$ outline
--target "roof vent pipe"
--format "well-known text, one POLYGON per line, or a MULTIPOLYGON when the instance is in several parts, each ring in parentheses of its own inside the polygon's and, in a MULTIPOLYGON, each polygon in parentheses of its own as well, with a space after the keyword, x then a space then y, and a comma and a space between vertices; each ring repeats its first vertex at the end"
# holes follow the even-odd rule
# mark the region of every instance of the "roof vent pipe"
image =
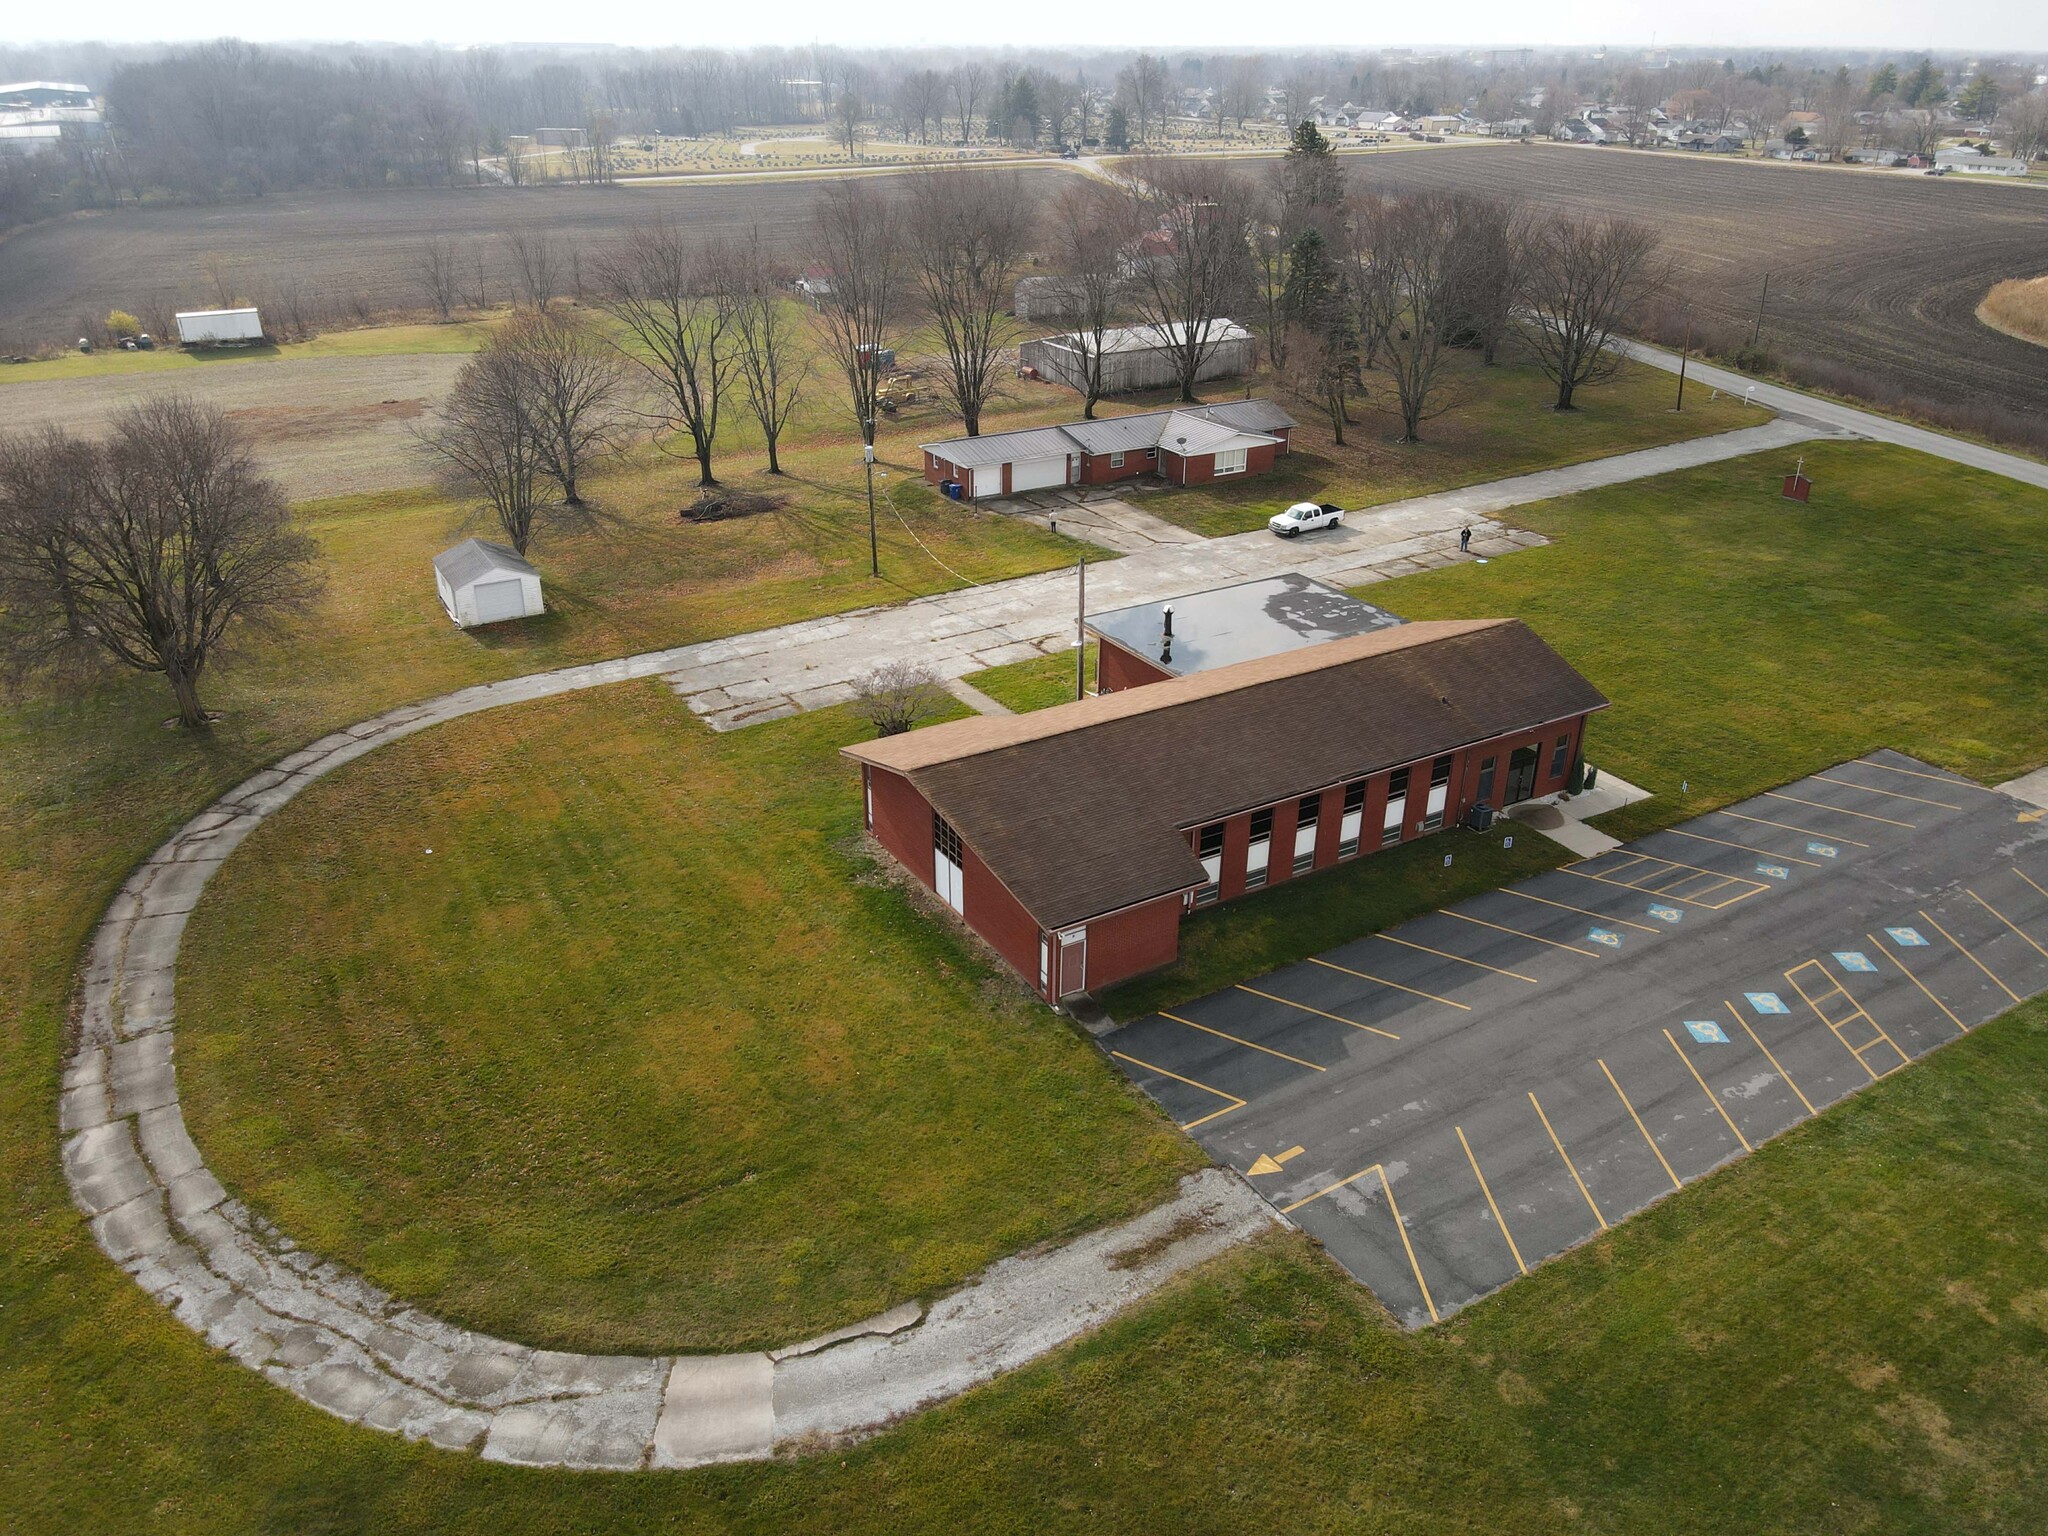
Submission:
POLYGON ((1173 621, 1173 605, 1169 603, 1163 606, 1163 636, 1170 639, 1174 634, 1173 621))

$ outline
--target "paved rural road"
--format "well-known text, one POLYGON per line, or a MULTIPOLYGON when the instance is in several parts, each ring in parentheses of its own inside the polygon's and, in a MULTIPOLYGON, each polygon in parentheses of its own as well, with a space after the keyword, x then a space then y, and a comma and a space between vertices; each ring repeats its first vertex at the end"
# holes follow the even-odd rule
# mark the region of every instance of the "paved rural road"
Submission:
MULTIPOLYGON (((1686 361, 1686 378, 1737 396, 1747 394, 1758 403, 1782 413, 1792 413, 1835 430, 1910 449, 2035 486, 2048 489, 2048 463, 2007 452, 1750 377, 1694 359, 1686 361)), ((1681 364, 1678 355, 1641 342, 1622 342, 1619 348, 1632 358, 1676 374, 1681 364)))
MULTIPOLYGON (((783 1351, 699 1357, 600 1357, 536 1350, 448 1326, 303 1250, 226 1194, 187 1133, 178 1099, 173 1008, 176 959, 185 924, 213 873, 248 833, 316 779, 385 743, 469 713, 637 678, 663 677, 716 727, 730 728, 847 698, 857 673, 883 656, 917 656, 947 675, 1066 644, 1072 621, 1070 577, 1033 577, 686 647, 514 678, 407 705, 318 740, 244 782, 191 821, 132 874, 95 932, 79 997, 80 1039, 65 1068, 59 1112, 66 1177, 103 1250, 208 1342, 311 1403, 350 1421, 519 1464, 628 1469, 762 1458, 800 1437, 862 1431, 1011 1369, 1104 1320, 1183 1269, 1267 1228, 1272 1212, 1237 1178, 1218 1169, 1189 1177, 1174 1200, 1134 1220, 1043 1254, 1004 1260, 921 1316, 909 1307, 783 1351)), ((1289 543, 1259 533, 1131 554, 1097 575, 1096 592, 1116 603, 1144 601, 1243 575, 1299 568, 1353 584, 1453 559, 1457 528, 1473 525, 1476 550, 1505 553, 1533 542, 1485 515, 1516 504, 1792 444, 1822 429, 1783 419, 1764 426, 1399 503, 1361 515, 1357 525, 1289 543)))

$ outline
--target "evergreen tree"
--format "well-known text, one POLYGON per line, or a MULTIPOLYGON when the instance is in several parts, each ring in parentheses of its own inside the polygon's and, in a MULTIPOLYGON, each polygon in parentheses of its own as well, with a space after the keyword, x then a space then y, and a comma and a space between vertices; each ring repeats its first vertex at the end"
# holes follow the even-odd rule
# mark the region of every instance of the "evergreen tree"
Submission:
POLYGON ((1124 109, 1119 105, 1113 105, 1107 111, 1103 134, 1105 148, 1116 151, 1127 151, 1130 145, 1128 122, 1124 109))
POLYGON ((1972 78, 1958 99, 1957 106, 1962 115, 1970 118, 1988 120, 1995 116, 2000 98, 2000 91, 1996 80, 1988 74, 1981 73, 1972 78))
POLYGON ((1342 205, 1344 191, 1343 175, 1332 146, 1311 119, 1304 119, 1296 126, 1282 164, 1283 225, 1290 234, 1342 205))
POLYGON ((1900 87, 1899 75, 1895 65, 1888 62, 1872 75, 1867 96, 1872 100, 1885 95, 1896 95, 1900 87))
POLYGON ((1937 105, 1942 94, 1942 80, 1929 58, 1925 57, 1905 81, 1900 95, 1907 105, 1917 107, 1937 105))

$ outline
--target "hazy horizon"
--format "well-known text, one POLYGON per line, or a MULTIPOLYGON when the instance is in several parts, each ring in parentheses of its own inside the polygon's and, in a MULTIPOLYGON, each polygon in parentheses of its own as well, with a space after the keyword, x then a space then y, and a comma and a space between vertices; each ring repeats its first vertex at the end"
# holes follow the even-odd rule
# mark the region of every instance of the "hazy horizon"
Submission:
POLYGON ((23 10, 24 31, 0 30, 0 43, 13 45, 181 43, 228 36, 269 43, 318 43, 665 47, 838 46, 856 48, 1135 47, 1157 52, 1400 48, 1514 51, 1523 48, 1821 49, 1850 53, 1876 50, 1989 53, 2002 57, 2048 49, 2048 7, 2026 14, 1926 8, 1899 0, 1825 0, 1795 11, 1769 0, 1730 0, 1705 28, 1697 19, 1628 0, 1556 0, 1548 6, 1469 0, 1452 15, 1434 8, 1412 14, 1380 14, 1360 23, 1333 16, 1265 15, 1256 36, 1247 37, 1242 7, 1192 0, 1172 9, 1132 6, 1113 11, 1074 0, 1052 0, 1031 10, 1025 42, 1016 19, 937 0, 904 0, 882 16, 801 0, 780 7, 770 28, 756 11, 708 9, 685 24, 610 10, 579 25, 556 5, 529 0, 420 4, 370 0, 337 11, 334 25, 309 25, 306 12, 248 0, 175 8, 116 0, 95 10, 91 32, 64 23, 70 13, 23 10), (1173 41, 1160 40, 1169 17, 1173 41))

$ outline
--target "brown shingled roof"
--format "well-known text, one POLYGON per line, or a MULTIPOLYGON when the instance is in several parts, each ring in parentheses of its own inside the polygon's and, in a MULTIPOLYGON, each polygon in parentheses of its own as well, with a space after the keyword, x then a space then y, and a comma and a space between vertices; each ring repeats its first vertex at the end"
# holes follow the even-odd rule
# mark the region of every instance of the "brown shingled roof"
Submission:
POLYGON ((1606 699, 1518 619, 1417 622, 1016 716, 971 718, 847 747, 847 756, 902 774, 942 813, 1042 927, 1056 928, 1199 883, 1203 876, 1183 829, 1476 742, 1606 707, 1606 699))

